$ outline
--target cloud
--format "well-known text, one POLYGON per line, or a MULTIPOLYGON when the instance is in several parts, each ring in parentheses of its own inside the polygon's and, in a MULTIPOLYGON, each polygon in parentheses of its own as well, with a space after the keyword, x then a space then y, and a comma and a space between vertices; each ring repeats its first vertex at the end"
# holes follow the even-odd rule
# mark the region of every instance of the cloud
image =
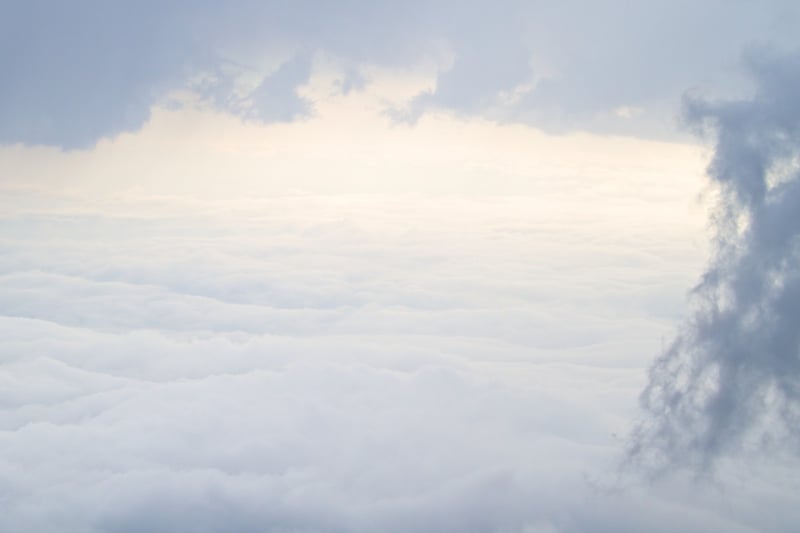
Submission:
POLYGON ((83 1, 68 5, 58 2, 12 2, 4 4, 5 15, 0 25, 3 41, 0 57, 4 81, 0 86, 0 143, 48 144, 72 148, 92 146, 98 139, 138 128, 147 120, 151 104, 167 90, 181 82, 193 60, 200 60, 208 50, 193 39, 187 26, 176 22, 181 20, 175 3, 145 2, 136 6, 83 1), (188 48, 193 48, 192 57, 186 57, 188 48))
POLYGON ((318 55, 331 55, 349 66, 350 73, 369 67, 406 69, 426 61, 438 64, 435 88, 409 101, 412 118, 426 112, 442 110, 507 122, 523 122, 556 131, 584 130, 664 137, 672 134, 673 95, 693 85, 741 89, 744 85, 728 70, 742 44, 765 39, 780 45, 797 45, 795 6, 790 1, 721 3, 665 2, 639 7, 620 1, 547 3, 507 1, 500 5, 486 2, 406 2, 392 7, 357 1, 335 6, 327 2, 187 2, 180 0, 139 2, 135 7, 84 0, 72 3, 7 1, 0 33, 4 37, 0 60, 4 83, 0 86, 0 143, 46 144, 70 149, 91 147, 99 140, 141 128, 153 107, 162 104, 174 90, 190 88, 226 112, 251 119, 280 121, 305 117, 315 104, 296 95, 307 79, 308 62, 318 55), (634 119, 616 116, 615 110, 623 106, 644 110, 634 119))
MULTIPOLYGON (((399 91, 377 68, 357 70, 371 81, 359 90, 342 91, 340 72, 315 72, 297 96, 314 101, 314 113, 305 120, 264 125, 190 103, 178 108, 156 107, 140 131, 100 142, 91 150, 63 152, 55 148, 16 146, 0 148, 0 474, 0 531, 143 531, 465 531, 791 531, 799 519, 793 463, 782 458, 749 472, 734 464, 720 470, 724 491, 678 479, 620 487, 614 468, 644 380, 643 354, 654 353, 684 306, 680 294, 700 265, 702 221, 686 209, 700 171, 695 147, 588 135, 549 136, 530 129, 428 112, 413 128, 387 126, 379 104, 399 91)), ((273 74, 299 54, 294 49, 263 68, 273 74)), ((409 99, 429 84, 424 80, 401 88, 409 99)))
POLYGON ((748 451, 757 453, 798 452, 798 417, 800 413, 800 330, 797 325, 800 308, 800 278, 798 274, 798 235, 800 231, 800 175, 797 164, 800 141, 800 108, 796 96, 800 83, 800 54, 781 54, 766 48, 752 48, 745 57, 756 87, 751 98, 727 101, 712 101, 690 96, 685 103, 688 123, 715 136, 714 156, 707 171, 719 196, 713 218, 715 233, 713 259, 694 292, 694 311, 674 342, 651 369, 649 383, 641 399, 648 417, 635 439, 632 452, 639 459, 660 466, 684 465, 707 468, 727 454, 748 451))
POLYGON ((210 204, 121 198, 92 206, 67 196, 36 203, 37 191, 16 191, 3 200, 2 226, 0 347, 0 490, 4 503, 0 530, 201 531, 461 531, 472 528, 490 531, 744 531, 766 525, 779 532, 797 521, 797 501, 768 492, 775 479, 753 476, 745 487, 734 483, 723 496, 678 484, 611 492, 604 488, 620 446, 641 381, 640 352, 651 350, 672 319, 650 313, 641 293, 662 299, 653 271, 692 273, 691 256, 651 242, 648 222, 607 219, 608 231, 596 232, 596 224, 554 220, 548 211, 532 208, 534 199, 372 195, 290 195, 210 204))
POLYGON ((298 57, 281 65, 277 71, 263 80, 250 96, 253 102, 255 116, 259 119, 266 122, 280 121, 287 122, 302 116, 307 116, 310 111, 310 102, 297 95, 296 89, 299 85, 308 81, 311 73, 311 62, 309 57, 298 57))

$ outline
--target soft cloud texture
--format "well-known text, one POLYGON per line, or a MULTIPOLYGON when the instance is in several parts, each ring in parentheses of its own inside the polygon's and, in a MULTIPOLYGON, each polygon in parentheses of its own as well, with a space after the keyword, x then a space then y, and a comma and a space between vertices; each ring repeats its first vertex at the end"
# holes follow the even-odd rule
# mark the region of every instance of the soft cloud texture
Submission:
POLYGON ((503 197, 485 205, 481 200, 290 196, 222 214, 172 205, 165 211, 131 204, 114 209, 152 213, 147 216, 68 212, 69 202, 55 211, 6 216, 0 293, 4 302, 3 335, 2 488, 5 500, 2 529, 93 531, 194 530, 333 531, 408 530, 581 531, 592 525, 620 531, 659 530, 660 516, 680 508, 686 530, 746 530, 754 515, 722 516, 712 492, 702 508, 669 485, 647 495, 610 496, 583 480, 605 478, 611 470, 641 383, 638 354, 652 350, 670 321, 650 312, 652 301, 668 298, 649 273, 660 263, 691 273, 693 257, 657 247, 642 255, 635 231, 599 244, 589 227, 530 211, 530 203, 503 197), (638 516, 628 516, 625 505, 640 505, 638 516))
POLYGON ((763 453, 798 449, 797 421, 800 414, 800 351, 798 260, 798 240, 800 196, 798 181, 798 147, 800 143, 800 107, 796 97, 800 84, 800 57, 758 48, 747 53, 748 65, 757 85, 751 99, 712 102, 691 97, 686 102, 688 122, 715 135, 716 145, 709 172, 718 193, 715 223, 714 257, 695 292, 695 311, 673 344, 651 370, 650 382, 642 397, 643 404, 653 419, 644 424, 633 448, 634 456, 657 465, 711 465, 726 453, 747 450, 763 453))
POLYGON ((702 211, 689 211, 696 160, 685 147, 616 139, 596 148, 582 136, 549 139, 527 131, 427 117, 418 124, 419 147, 400 128, 384 139, 377 129, 327 150, 326 119, 336 109, 324 107, 307 123, 254 129, 211 113, 157 110, 144 130, 84 153, 15 147, 4 150, 1 164, 18 179, 3 182, 0 298, 3 302, 0 437, 1 529, 33 531, 226 531, 586 531, 721 531, 784 530, 798 518, 790 475, 759 469, 743 484, 736 468, 723 471, 726 493, 674 479, 652 486, 617 483, 615 468, 644 380, 643 367, 682 310, 682 291, 700 266, 702 211), (250 170, 232 163, 273 143, 271 130, 285 144, 257 163, 274 171, 318 157, 322 168, 335 168, 337 153, 362 154, 360 165, 386 157, 384 181, 404 180, 390 170, 401 157, 432 184, 424 193, 360 182, 365 190, 334 194, 325 180, 307 180, 305 193, 283 193, 267 183, 260 189, 240 176, 250 170), (513 195, 482 192, 503 168, 517 172, 513 195), (199 173, 196 181, 132 179, 177 165, 176 177, 199 173), (665 182, 664 165, 688 156, 687 174, 665 182), (225 169, 224 187, 204 191, 214 172, 225 169), (582 160, 565 167, 557 151, 582 154, 582 160), (117 163, 160 159, 161 167, 124 166, 117 163), (30 181, 24 172, 45 176, 50 168, 62 179, 30 181), (634 177, 647 184, 648 194, 631 194, 634 177), (581 168, 596 168, 594 179, 577 181, 581 168), (192 143, 171 136, 173 131, 192 131, 192 143), (446 171, 475 180, 454 185, 446 171), (537 142, 552 159, 530 153, 537 142), (439 150, 421 150, 439 138, 439 150))
POLYGON ((33 532, 236 531, 469 531, 515 532, 648 531, 792 531, 800 519, 795 455, 774 453, 749 463, 731 451, 783 450, 767 444, 795 441, 793 238, 797 61, 756 50, 748 56, 757 80, 754 99, 741 99, 752 87, 733 69, 743 44, 769 37, 776 45, 797 44, 795 7, 788 2, 467 2, 138 2, 86 2, 4 2, 0 30, 0 443, 0 530, 33 532), (673 142, 673 101, 688 86, 739 99, 730 104, 691 99, 688 116, 719 134, 712 172, 722 189, 712 268, 699 291, 700 313, 647 377, 645 369, 684 312, 684 293, 705 259, 704 204, 695 200, 703 163, 699 147, 673 142), (639 429, 638 458, 670 465, 716 464, 715 478, 698 481, 681 472, 646 483, 619 468, 642 388, 649 422, 639 429), (751 358, 757 344, 769 358, 751 358))
POLYGON ((344 64, 341 87, 346 89, 370 83, 362 71, 370 67, 405 69, 432 62, 434 88, 420 92, 401 106, 386 108, 394 117, 415 119, 425 112, 445 109, 463 115, 526 123, 556 131, 587 130, 661 137, 674 135, 673 114, 676 96, 689 86, 703 86, 736 93, 746 88, 734 69, 742 45, 767 40, 778 45, 798 45, 795 2, 662 2, 634 3, 611 0, 599 2, 406 2, 387 5, 370 2, 187 2, 180 0, 127 4, 82 0, 74 2, 4 1, 0 53, 0 142, 53 145, 68 148, 87 148, 99 140, 142 127, 151 109, 175 89, 191 88, 224 110, 257 120, 289 120, 307 117, 315 103, 298 97, 296 92, 306 81, 310 60, 321 54, 335 57, 344 64), (614 112, 621 107, 642 109, 634 118, 614 112))

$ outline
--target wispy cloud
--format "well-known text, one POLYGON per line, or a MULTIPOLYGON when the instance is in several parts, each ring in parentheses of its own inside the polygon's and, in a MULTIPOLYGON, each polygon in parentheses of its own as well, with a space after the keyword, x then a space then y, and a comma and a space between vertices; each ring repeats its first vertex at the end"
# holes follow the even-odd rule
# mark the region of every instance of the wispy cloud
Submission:
POLYGON ((651 369, 649 383, 641 398, 649 418, 634 439, 632 455, 656 468, 680 465, 707 468, 728 452, 754 451, 760 453, 798 449, 800 410, 800 247, 800 171, 797 166, 800 155, 800 54, 779 54, 765 48, 750 49, 745 60, 756 86, 751 98, 728 101, 712 101, 688 96, 685 115, 689 124, 713 136, 716 146, 708 172, 719 198, 713 217, 715 233, 713 258, 693 296, 695 309, 675 341, 651 369))

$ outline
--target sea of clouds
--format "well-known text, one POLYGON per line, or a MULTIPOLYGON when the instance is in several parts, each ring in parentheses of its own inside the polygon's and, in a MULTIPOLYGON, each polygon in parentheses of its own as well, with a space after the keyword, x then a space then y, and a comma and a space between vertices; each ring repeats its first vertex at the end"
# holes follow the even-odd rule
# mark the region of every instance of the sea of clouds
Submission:
POLYGON ((699 488, 686 480, 636 481, 618 470, 649 364, 668 339, 682 311, 685 291, 704 259, 702 223, 675 224, 658 210, 642 218, 647 199, 628 196, 594 206, 592 192, 569 204, 548 195, 509 196, 337 194, 285 194, 230 201, 187 201, 185 197, 125 196, 96 205, 81 198, 14 186, 4 188, 0 266, 0 358, 0 530, 15 531, 676 531, 779 529, 798 513, 789 478, 758 470, 746 482, 732 469, 724 491, 709 482, 699 488), (766 501, 777 512, 765 517, 758 508, 766 501))
POLYGON ((793 531, 800 520, 798 465, 800 406, 798 236, 800 108, 800 58, 769 48, 797 47, 796 2, 537 2, 274 2, 8 2, 0 20, 0 382, 0 532, 490 532, 793 531), (702 157, 673 126, 679 95, 689 89, 682 118, 715 148, 702 157), (700 198, 702 159, 710 161, 708 186, 700 198), (744 48, 745 70, 735 67, 744 48))

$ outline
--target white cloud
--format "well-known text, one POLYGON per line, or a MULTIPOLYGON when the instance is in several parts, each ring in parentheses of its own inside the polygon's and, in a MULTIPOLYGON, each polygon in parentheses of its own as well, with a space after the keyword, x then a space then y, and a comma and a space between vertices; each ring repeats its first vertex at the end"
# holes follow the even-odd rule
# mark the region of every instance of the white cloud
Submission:
POLYGON ((791 487, 791 476, 758 471, 745 483, 735 480, 740 470, 725 471, 727 492, 673 482, 650 486, 617 484, 615 467, 633 418, 645 368, 682 311, 683 294, 703 260, 702 218, 692 203, 699 160, 694 147, 579 135, 554 138, 526 128, 499 126, 438 115, 423 119, 412 133, 380 118, 379 91, 333 95, 308 122, 257 128, 205 110, 157 111, 145 129, 81 153, 12 146, 1 151, 0 288, 0 494, 4 505, 0 529, 14 531, 224 531, 449 531, 478 530, 637 531, 780 530, 798 516, 792 493, 776 494, 773 486, 791 487), (767 518, 757 510, 762 503, 774 511, 767 518), (342 134, 342 116, 354 120, 342 134))
POLYGON ((563 531, 582 531, 591 523, 601 529, 658 531, 663 513, 682 512, 684 530, 737 529, 721 516, 716 498, 698 505, 671 488, 640 496, 626 492, 612 499, 594 491, 584 478, 605 479, 612 472, 644 378, 642 369, 672 322, 650 312, 640 294, 663 298, 651 281, 652 269, 681 271, 675 286, 688 284, 696 259, 642 239, 641 221, 619 223, 613 232, 592 233, 584 226, 547 222, 518 199, 417 199, 417 203, 376 196, 285 196, 224 214, 187 211, 185 206, 145 216, 55 212, 6 216, 0 294, 4 304, 0 473, 5 502, 2 529, 104 531, 196 529, 200 530, 465 530, 520 531, 533 522, 563 531), (621 501, 642 506, 631 519, 621 501))

